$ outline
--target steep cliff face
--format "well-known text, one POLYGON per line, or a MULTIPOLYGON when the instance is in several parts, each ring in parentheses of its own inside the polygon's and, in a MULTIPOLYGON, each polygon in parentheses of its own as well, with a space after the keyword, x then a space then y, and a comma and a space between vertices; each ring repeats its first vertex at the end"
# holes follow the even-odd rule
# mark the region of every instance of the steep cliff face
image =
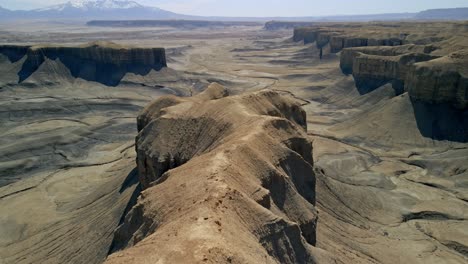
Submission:
POLYGON ((13 63, 18 61, 26 55, 30 46, 25 46, 7 45, 0 45, 0 54, 1 54, 7 57, 9 61, 13 63))
POLYGON ((330 39, 333 37, 338 35, 340 33, 336 32, 331 32, 324 30, 319 30, 321 31, 317 31, 316 43, 316 47, 320 49, 321 49, 330 43, 330 39))
POLYGON ((391 57, 394 56, 398 56, 410 53, 425 54, 429 54, 432 50, 432 46, 426 46, 410 44, 406 45, 392 47, 388 46, 362 47, 358 47, 350 49, 344 49, 341 54, 340 59, 340 67, 342 71, 346 74, 353 74, 353 68, 354 60, 358 57, 365 54, 370 55, 387 56, 391 57))
POLYGON ((319 39, 318 48, 329 45, 331 54, 339 52, 345 48, 356 47, 379 46, 397 46, 409 44, 426 45, 434 44, 441 50, 453 52, 467 47, 465 45, 467 22, 457 22, 431 23, 429 27, 427 23, 417 22, 399 22, 383 23, 379 22, 363 23, 329 23, 318 23, 311 25, 301 26, 295 27, 293 38, 296 42, 303 41, 306 43, 311 43, 319 39), (445 44, 440 41, 447 41, 445 44))
POLYGON ((355 36, 336 36, 330 38, 330 45, 332 53, 337 53, 341 51, 345 48, 354 47, 379 46, 396 46, 403 45, 403 40, 397 38, 379 39, 355 36))
POLYGON ((467 69, 468 63, 468 51, 460 51, 437 59, 413 64, 409 69, 406 80, 406 89, 412 98, 428 102, 437 103, 449 103, 460 109, 465 109, 468 105, 468 73, 467 69))
POLYGON ((289 100, 272 91, 264 91, 229 97, 223 87, 213 83, 204 93, 192 98, 166 97, 159 99, 145 109, 138 119, 140 131, 136 141, 140 182, 144 189, 137 204, 126 217, 124 223, 116 233, 113 250, 125 249, 109 256, 108 263, 142 263, 148 261, 166 263, 196 263, 206 261, 221 263, 315 263, 314 250, 317 215, 315 208, 315 175, 313 171, 312 148, 305 132, 306 116, 300 105, 289 100))
MULTIPOLYGON (((404 84, 409 72, 410 67, 413 63, 430 60, 436 57, 422 53, 409 53, 401 55, 391 56, 386 56, 367 54, 360 52, 355 52, 352 65, 352 73, 356 83, 357 88, 359 89, 361 93, 367 93, 387 83, 392 83, 397 95, 404 92, 404 84)), ((345 69, 348 66, 344 66, 345 69)))
POLYGON ((163 48, 141 48, 125 47, 107 42, 96 42, 85 45, 73 47, 57 46, 0 46, 0 53, 5 55, 12 61, 16 61, 24 57, 26 57, 21 69, 18 73, 20 83, 32 75, 46 60, 58 60, 68 68, 72 76, 76 78, 81 78, 90 81, 96 81, 108 85, 113 86, 117 85, 125 74, 130 72, 137 74, 144 75, 148 73, 152 70, 158 70, 167 66, 166 62, 165 51, 163 48))
POLYGON ((332 26, 328 27, 301 27, 295 28, 293 38, 294 42, 304 41, 305 44, 316 42, 317 48, 322 48, 329 44, 331 53, 337 53, 341 51, 345 48, 354 47, 377 46, 394 46, 403 45, 403 39, 391 35, 381 36, 370 36, 367 32, 363 33, 358 31, 354 33, 353 29, 335 28, 332 26))
POLYGON ((316 41, 318 34, 318 30, 314 28, 306 28, 300 27, 294 29, 293 40, 296 42, 304 41, 305 44, 312 43, 316 41))
POLYGON ((398 94, 407 91, 413 99, 420 100, 431 103, 448 103, 458 108, 466 108, 467 104, 467 86, 466 82, 467 78, 466 65, 468 65, 468 60, 467 51, 462 50, 445 56, 435 56, 428 53, 434 50, 432 46, 406 45, 399 47, 378 47, 352 48, 346 49, 342 52, 340 66, 342 70, 345 74, 352 74, 355 80, 357 86, 364 94, 387 83, 392 83, 398 94))

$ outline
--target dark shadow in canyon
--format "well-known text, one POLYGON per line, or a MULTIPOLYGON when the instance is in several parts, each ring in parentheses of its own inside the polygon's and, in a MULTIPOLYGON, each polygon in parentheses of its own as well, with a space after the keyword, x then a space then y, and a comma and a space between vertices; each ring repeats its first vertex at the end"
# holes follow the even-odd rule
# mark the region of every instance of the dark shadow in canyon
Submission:
MULTIPOLYGON (((127 176, 123 183, 119 192, 122 193, 127 189, 132 187, 132 186, 136 185, 135 189, 132 194, 123 213, 120 218, 119 225, 120 226, 125 222, 125 218, 133 207, 137 204, 138 198, 140 196, 142 189, 139 183, 138 172, 137 168, 134 168, 127 176)), ((129 241, 123 241, 121 232, 115 232, 113 240, 110 246, 108 251, 108 255, 119 250, 123 249, 128 242, 129 241)), ((140 226, 135 226, 138 227, 140 226)))
POLYGON ((355 83, 355 85, 360 95, 364 95, 374 91, 375 90, 391 82, 392 86, 392 87, 395 91, 396 96, 400 95, 404 93, 404 84, 402 81, 396 80, 391 80, 379 78, 360 78, 354 77, 355 83))
POLYGON ((468 109, 457 109, 449 104, 433 104, 419 100, 411 99, 414 113, 418 128, 422 136, 429 138, 442 141, 444 140, 456 142, 467 143, 468 141, 468 109))
POLYGON ((4 47, 0 47, 0 54, 6 56, 11 63, 15 63, 20 60, 27 54, 27 50, 29 49, 29 46, 2 46, 4 47))
MULTIPOLYGON (((160 71, 165 65, 147 65, 129 64, 119 65, 108 63, 100 63, 95 61, 73 57, 71 57, 54 54, 55 55, 47 55, 46 59, 55 60, 60 60, 70 72, 73 77, 96 82, 109 86, 117 86, 127 73, 131 73, 142 76, 147 75, 151 70, 160 71)), ((18 74, 20 83, 30 77, 45 61, 45 60, 42 56, 40 61, 36 58, 32 58, 28 57, 22 67, 18 74)))

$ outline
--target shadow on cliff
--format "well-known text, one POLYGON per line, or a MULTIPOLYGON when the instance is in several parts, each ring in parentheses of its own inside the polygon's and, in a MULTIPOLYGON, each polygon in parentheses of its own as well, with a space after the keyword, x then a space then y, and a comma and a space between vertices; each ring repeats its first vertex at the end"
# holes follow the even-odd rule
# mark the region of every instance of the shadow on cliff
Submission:
POLYGON ((444 140, 464 143, 468 143, 468 109, 462 109, 464 110, 457 109, 448 104, 433 104, 412 99, 411 100, 418 128, 423 136, 429 138, 436 140, 444 140))
POLYGON ((404 83, 400 81, 396 80, 390 80, 374 78, 358 78, 354 77, 356 88, 360 95, 364 95, 374 91, 375 90, 385 85, 390 83, 395 91, 396 96, 400 95, 404 93, 404 83))
POLYGON ((6 56, 11 63, 15 63, 22 59, 27 53, 27 51, 29 48, 29 46, 3 46, 5 47, 0 47, 0 54, 6 56))
MULTIPOLYGON (((160 71, 165 65, 149 65, 127 64, 121 65, 106 63, 100 63, 95 61, 66 56, 54 55, 45 57, 51 60, 55 60, 59 59, 62 64, 67 67, 71 74, 75 78, 80 78, 89 81, 98 82, 108 86, 117 86, 127 73, 132 73, 138 75, 145 76, 152 70, 160 71)), ((19 81, 20 83, 27 79, 45 62, 45 59, 32 58, 28 57, 24 63, 21 69, 18 73, 19 81)))
MULTIPOLYGON (((132 187, 136 185, 136 186, 129 200, 127 205, 120 218, 119 225, 120 226, 125 222, 125 218, 132 208, 137 204, 138 198, 141 193, 142 189, 139 183, 138 173, 138 169, 134 168, 127 176, 123 183, 119 192, 121 194, 127 189, 132 187)), ((113 240, 108 250, 108 255, 116 251, 123 249, 128 242, 122 236, 119 232, 115 232, 113 240)), ((130 234, 126 234, 127 237, 130 234)))

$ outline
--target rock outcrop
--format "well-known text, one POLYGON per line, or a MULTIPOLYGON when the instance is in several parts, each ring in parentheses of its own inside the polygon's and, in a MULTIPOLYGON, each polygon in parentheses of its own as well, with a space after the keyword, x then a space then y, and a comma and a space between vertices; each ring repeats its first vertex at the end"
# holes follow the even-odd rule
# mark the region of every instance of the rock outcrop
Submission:
POLYGON ((423 52, 429 50, 424 46, 406 45, 397 48, 387 47, 366 47, 346 49, 342 51, 340 67, 345 74, 352 74, 355 80, 357 87, 362 94, 367 93, 387 83, 392 83, 397 95, 404 92, 404 83, 409 72, 410 67, 413 63, 430 60, 437 57, 423 52))
POLYGON ((332 36, 329 41, 330 42, 331 52, 335 53, 339 52, 345 48, 352 47, 378 46, 398 46, 403 44, 403 40, 398 38, 378 39, 362 37, 344 36, 332 36))
POLYGON ((364 47, 348 49, 343 50, 340 56, 340 67, 344 74, 352 74, 354 61, 357 57, 367 55, 372 55, 390 57, 397 57, 406 54, 410 53, 425 54, 429 54, 432 50, 432 46, 427 46, 419 45, 410 44, 406 45, 392 47, 385 46, 373 47, 364 47))
POLYGON ((406 89, 412 98, 428 102, 440 104, 441 103, 449 103, 460 109, 466 109, 468 106, 468 50, 456 52, 443 57, 428 61, 416 63, 411 66, 407 75, 406 82, 406 89))
POLYGON ((403 45, 404 41, 403 39, 394 35, 380 36, 373 36, 366 33, 364 34, 358 31, 354 32, 352 29, 336 28, 332 26, 327 27, 321 26, 315 27, 301 27, 295 28, 293 38, 294 42, 304 41, 305 44, 316 42, 317 49, 323 48, 328 45, 330 46, 330 53, 337 53, 345 48, 354 47, 377 46, 394 46, 403 45))
POLYGON ((319 33, 319 29, 317 28, 302 27, 294 28, 293 41, 297 42, 304 41, 305 44, 312 43, 316 41, 319 33))
POLYGON ((430 103, 449 103, 457 108, 464 109, 468 103, 468 92, 466 67, 468 64, 468 55, 466 51, 461 51, 450 54, 446 56, 437 56, 429 54, 434 48, 430 46, 407 45, 399 47, 376 47, 354 48, 346 49, 342 52, 340 65, 343 72, 347 74, 352 74, 355 80, 356 85, 361 92, 366 93, 375 89, 387 83, 392 83, 398 94, 407 91, 412 99, 419 100, 430 103))
POLYGON ((137 203, 129 213, 115 235, 113 252, 106 263, 195 263, 207 261, 213 263, 316 263, 315 254, 317 212, 315 208, 315 175, 313 170, 312 146, 306 135, 306 115, 300 104, 269 90, 228 97, 223 87, 213 83, 206 91, 192 98, 163 97, 148 106, 138 118, 139 134, 136 141, 140 182, 144 190, 137 203))
POLYGON ((47 60, 58 60, 68 68, 72 76, 76 78, 81 78, 90 81, 95 81, 112 86, 116 86, 127 72, 143 75, 147 74, 152 70, 158 70, 167 66, 165 52, 164 48, 141 48, 120 46, 116 44, 108 42, 95 42, 81 46, 45 46, 41 45, 33 46, 0 46, 0 53, 7 57, 12 62, 17 61, 24 57, 26 57, 20 71, 17 73, 19 77, 19 82, 22 82, 30 76, 47 60))
POLYGON ((466 70, 468 63, 467 55, 468 45, 466 41, 467 22, 432 23, 430 28, 426 30, 427 24, 417 22, 383 23, 378 22, 369 24, 353 23, 346 24, 332 23, 325 23, 311 27, 299 27, 294 30, 293 40, 308 43, 315 43, 322 59, 323 52, 340 53, 340 66, 343 73, 353 75, 357 87, 360 94, 366 94, 390 82, 398 95, 407 91, 413 100, 420 100, 426 103, 448 104, 463 110, 467 105, 466 70))
POLYGON ((409 44, 424 45, 435 45, 441 50, 453 52, 467 47, 465 42, 466 38, 466 34, 467 22, 440 22, 428 24, 421 22, 383 22, 351 23, 321 23, 314 26, 295 27, 293 40, 297 42, 303 41, 307 44, 320 40, 317 44, 318 49, 329 45, 330 53, 336 53, 345 48, 372 46, 396 46, 409 44), (444 43, 442 42, 451 39, 450 43, 448 42, 444 43))

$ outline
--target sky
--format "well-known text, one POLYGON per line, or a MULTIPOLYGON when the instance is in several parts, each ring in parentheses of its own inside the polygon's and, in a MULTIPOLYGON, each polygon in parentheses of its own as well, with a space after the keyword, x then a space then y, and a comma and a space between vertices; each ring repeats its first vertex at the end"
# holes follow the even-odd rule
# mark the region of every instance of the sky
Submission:
MULTIPOLYGON (((468 7, 468 0, 134 0, 143 5, 153 6, 178 13, 190 15, 213 16, 254 16, 258 17, 275 16, 318 16, 360 14, 394 13, 411 12, 416 12, 428 9, 439 8, 468 7)), ((69 0, 0 0, 0 6, 14 10, 21 9, 33 9, 66 2, 69 0)))

